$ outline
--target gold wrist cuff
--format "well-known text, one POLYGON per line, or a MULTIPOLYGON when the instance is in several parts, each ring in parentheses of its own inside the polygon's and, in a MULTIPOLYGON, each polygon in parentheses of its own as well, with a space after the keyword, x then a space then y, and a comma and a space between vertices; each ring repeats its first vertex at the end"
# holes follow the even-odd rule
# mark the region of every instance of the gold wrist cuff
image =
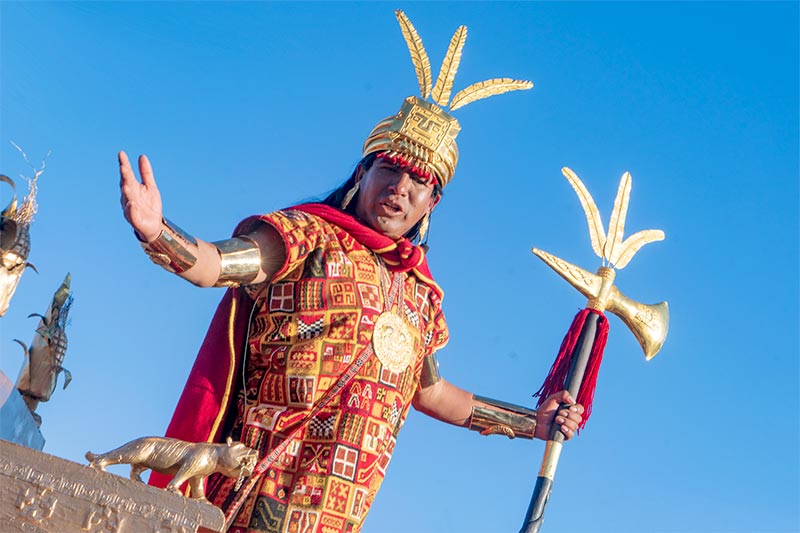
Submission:
POLYGON ((488 405, 473 406, 468 429, 480 432, 483 435, 502 434, 510 438, 520 437, 518 438, 534 439, 537 411, 520 406, 488 398, 475 395, 473 399, 488 405))
POLYGON ((248 284, 255 280, 261 269, 261 260, 260 251, 256 242, 247 236, 241 236, 230 239, 212 243, 218 250, 221 261, 221 273, 214 286, 235 286, 248 284))
POLYGON ((422 389, 426 388, 435 384, 441 379, 439 369, 438 361, 433 353, 424 357, 422 363, 422 368, 419 382, 422 389))
POLYGON ((143 249, 153 262, 161 266, 169 272, 180 274, 190 269, 196 263, 197 258, 189 247, 198 245, 196 239, 165 218, 162 218, 162 231, 154 241, 140 243, 143 249))

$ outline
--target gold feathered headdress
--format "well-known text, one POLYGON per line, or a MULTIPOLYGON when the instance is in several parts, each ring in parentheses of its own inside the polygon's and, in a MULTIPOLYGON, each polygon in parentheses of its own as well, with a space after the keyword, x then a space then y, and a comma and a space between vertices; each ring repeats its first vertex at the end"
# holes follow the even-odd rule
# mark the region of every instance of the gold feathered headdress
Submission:
POLYGON ((395 115, 385 118, 376 125, 364 143, 363 156, 376 152, 387 152, 390 157, 399 158, 435 176, 443 187, 453 178, 458 158, 458 150, 455 139, 460 130, 459 122, 441 107, 448 107, 452 111, 478 100, 511 91, 533 88, 533 82, 503 78, 497 78, 473 84, 460 91, 450 100, 454 80, 461 58, 462 49, 467 38, 467 28, 462 25, 454 33, 435 84, 432 86, 430 62, 421 39, 411 22, 400 9, 395 13, 405 40, 408 46, 419 84, 422 98, 409 96, 395 115), (432 97, 433 102, 426 101, 427 97, 432 97))

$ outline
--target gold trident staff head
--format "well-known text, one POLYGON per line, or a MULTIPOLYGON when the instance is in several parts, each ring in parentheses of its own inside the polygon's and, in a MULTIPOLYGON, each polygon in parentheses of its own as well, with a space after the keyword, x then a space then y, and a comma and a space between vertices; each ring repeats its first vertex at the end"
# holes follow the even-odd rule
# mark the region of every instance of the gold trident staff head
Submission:
POLYGON ((602 264, 594 274, 534 247, 532 252, 589 299, 588 307, 602 311, 607 310, 620 317, 633 333, 642 347, 647 361, 655 356, 663 345, 668 331, 669 314, 667 302, 649 305, 640 303, 627 298, 614 286, 615 270, 624 268, 640 248, 646 244, 664 239, 664 232, 660 230, 644 230, 636 233, 623 241, 624 230, 632 179, 628 172, 623 174, 614 204, 607 235, 595 202, 582 182, 572 170, 564 166, 562 172, 577 193, 587 218, 593 251, 602 259, 602 264))

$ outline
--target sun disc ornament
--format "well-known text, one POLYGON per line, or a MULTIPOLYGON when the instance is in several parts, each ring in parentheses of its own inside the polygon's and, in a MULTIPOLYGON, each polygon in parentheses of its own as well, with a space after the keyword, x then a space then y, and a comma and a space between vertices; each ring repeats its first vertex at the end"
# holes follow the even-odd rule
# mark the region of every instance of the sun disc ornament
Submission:
POLYGON ((403 318, 393 312, 387 311, 380 314, 374 326, 372 342, 373 350, 383 365, 391 371, 397 373, 404 371, 413 362, 414 352, 414 337, 403 318))

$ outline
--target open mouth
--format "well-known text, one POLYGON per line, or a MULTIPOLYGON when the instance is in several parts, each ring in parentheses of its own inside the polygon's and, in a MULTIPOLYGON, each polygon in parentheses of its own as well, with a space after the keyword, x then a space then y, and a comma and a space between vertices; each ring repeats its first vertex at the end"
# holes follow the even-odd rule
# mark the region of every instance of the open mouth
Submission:
POLYGON ((388 200, 384 200, 379 203, 388 213, 393 214, 402 213, 402 208, 398 205, 388 200))

